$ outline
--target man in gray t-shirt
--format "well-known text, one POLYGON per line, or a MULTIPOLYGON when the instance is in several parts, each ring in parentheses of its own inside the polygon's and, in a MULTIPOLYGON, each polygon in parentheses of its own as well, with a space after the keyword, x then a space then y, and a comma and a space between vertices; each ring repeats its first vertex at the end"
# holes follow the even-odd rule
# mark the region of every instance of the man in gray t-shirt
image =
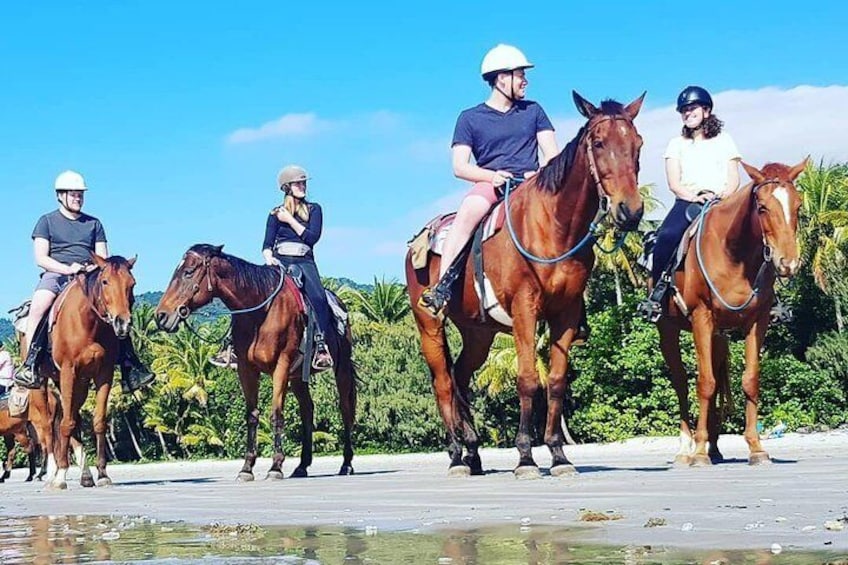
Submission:
MULTIPOLYGON (((58 295, 74 275, 91 269, 88 265, 92 252, 104 258, 109 256, 105 231, 99 220, 82 212, 86 187, 83 177, 75 171, 66 171, 57 176, 54 187, 59 205, 58 209, 42 216, 38 221, 32 234, 36 264, 44 270, 32 297, 26 330, 26 342, 29 348, 21 368, 17 371, 16 382, 31 388, 40 388, 41 380, 34 370, 40 354, 47 344, 47 324, 43 322, 45 315, 58 295)), ((124 389, 131 392, 152 381, 154 376, 141 364, 132 348, 131 341, 123 339, 119 357, 122 373, 124 389)))

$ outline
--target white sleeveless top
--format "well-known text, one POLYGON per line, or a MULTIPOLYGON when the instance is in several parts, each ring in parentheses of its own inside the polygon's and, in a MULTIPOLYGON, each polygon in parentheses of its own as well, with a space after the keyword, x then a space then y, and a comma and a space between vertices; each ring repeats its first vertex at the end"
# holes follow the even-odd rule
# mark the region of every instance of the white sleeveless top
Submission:
POLYGON ((727 178, 727 169, 728 161, 741 158, 735 143, 729 134, 723 132, 712 138, 696 140, 686 138, 679 136, 672 139, 669 143, 664 155, 665 159, 673 158, 679 160, 681 172, 681 185, 685 187, 691 187, 697 190, 710 190, 720 194, 724 189, 727 178))

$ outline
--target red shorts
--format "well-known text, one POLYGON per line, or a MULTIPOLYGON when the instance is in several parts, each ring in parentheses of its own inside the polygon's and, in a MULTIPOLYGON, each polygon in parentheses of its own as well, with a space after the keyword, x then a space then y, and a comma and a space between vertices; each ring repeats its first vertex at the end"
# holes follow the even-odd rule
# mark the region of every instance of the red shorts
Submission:
POLYGON ((477 182, 472 187, 470 191, 466 195, 466 197, 474 195, 475 196, 480 196, 486 199, 490 205, 494 205, 499 200, 500 192, 491 182, 477 182))

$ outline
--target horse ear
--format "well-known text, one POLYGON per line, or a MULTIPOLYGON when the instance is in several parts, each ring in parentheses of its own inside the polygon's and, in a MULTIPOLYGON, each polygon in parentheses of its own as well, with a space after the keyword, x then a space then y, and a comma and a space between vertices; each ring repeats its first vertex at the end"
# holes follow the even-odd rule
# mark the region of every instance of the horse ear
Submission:
POLYGON ((794 181, 809 165, 811 161, 809 154, 803 161, 790 169, 789 176, 790 180, 794 181))
POLYGON ((760 170, 742 161, 741 163, 744 169, 751 179, 756 183, 761 183, 765 181, 765 177, 760 170))
POLYGON ((624 109, 625 112, 632 121, 638 114, 641 108, 643 102, 646 95, 646 91, 644 91, 642 95, 638 98, 626 106, 624 109))
POLYGON ((578 110, 585 118, 590 119, 600 111, 592 104, 581 96, 575 91, 572 91, 573 99, 576 106, 578 110))
POLYGON ((135 264, 137 260, 137 255, 135 255, 127 261, 129 269, 132 269, 135 264))
POLYGON ((214 255, 217 256, 221 255, 224 245, 222 244, 223 245, 216 246, 212 246, 212 247, 214 251, 214 255))
POLYGON ((105 259, 100 256, 91 250, 89 253, 92 260, 92 263, 99 267, 103 267, 107 264, 105 259))

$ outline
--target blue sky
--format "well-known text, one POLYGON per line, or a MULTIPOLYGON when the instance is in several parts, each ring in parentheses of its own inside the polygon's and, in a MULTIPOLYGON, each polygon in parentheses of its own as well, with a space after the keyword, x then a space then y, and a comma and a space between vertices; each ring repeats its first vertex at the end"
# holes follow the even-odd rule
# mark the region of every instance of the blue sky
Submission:
POLYGON ((477 73, 483 53, 498 42, 516 44, 538 67, 530 72, 528 97, 540 101, 557 126, 561 147, 580 125, 569 94, 573 88, 595 103, 608 96, 628 102, 647 89, 646 106, 637 123, 646 141, 641 182, 655 182, 664 194, 659 153, 679 126, 671 105, 682 86, 698 82, 716 93, 717 108, 746 158, 797 161, 809 152, 816 158, 848 160, 845 106, 848 102, 848 78, 843 37, 848 11, 841 3, 713 2, 681 10, 682 2, 482 3, 437 2, 417 3, 186 3, 129 1, 6 3, 0 18, 0 191, 4 204, 0 258, 7 274, 0 278, 0 308, 8 309, 31 294, 38 272, 32 260, 31 231, 38 217, 56 206, 51 183, 57 173, 70 167, 84 173, 90 187, 85 210, 104 221, 113 254, 138 255, 138 291, 163 290, 184 249, 196 242, 224 243, 229 252, 259 262, 266 212, 279 201, 274 174, 286 163, 300 163, 311 172, 310 196, 324 206, 325 236, 316 249, 321 274, 369 282, 375 275, 401 278, 404 243, 430 215, 455 206, 465 186, 450 173, 449 141, 458 111, 482 101, 488 92, 477 73))

